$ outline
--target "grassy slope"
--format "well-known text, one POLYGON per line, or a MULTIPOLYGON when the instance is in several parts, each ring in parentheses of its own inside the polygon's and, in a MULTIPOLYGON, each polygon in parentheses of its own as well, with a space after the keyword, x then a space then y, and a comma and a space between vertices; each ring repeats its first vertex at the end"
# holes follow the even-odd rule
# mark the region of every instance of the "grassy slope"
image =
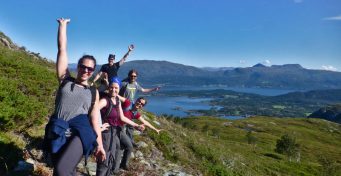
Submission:
MULTIPOLYGON (((160 118, 166 130, 163 135, 167 135, 171 138, 173 150, 163 150, 168 153, 179 162, 192 168, 201 170, 208 175, 320 175, 340 174, 341 168, 341 128, 338 124, 318 119, 280 118, 258 117, 234 121, 205 117, 191 118, 176 120, 178 124, 174 124, 168 120, 160 118), (294 161, 290 162, 287 156, 274 152, 276 145, 276 140, 286 133, 295 137, 300 146, 300 162, 294 161), (251 129, 253 134, 257 139, 256 145, 252 145, 247 143, 246 135, 247 129, 251 129), (208 124, 208 129, 203 128, 208 124), (227 122, 232 122, 230 126, 227 122)), ((162 143, 162 139, 155 138, 156 143, 162 143)))
POLYGON ((0 44, 0 128, 0 170, 4 169, 6 164, 9 170, 14 165, 21 155, 21 151, 27 144, 23 137, 27 135, 34 138, 43 136, 43 128, 42 124, 47 121, 46 119, 52 111, 54 102, 54 94, 58 83, 56 80, 54 69, 54 64, 44 59, 39 58, 21 49, 12 50, 7 48, 0 44))

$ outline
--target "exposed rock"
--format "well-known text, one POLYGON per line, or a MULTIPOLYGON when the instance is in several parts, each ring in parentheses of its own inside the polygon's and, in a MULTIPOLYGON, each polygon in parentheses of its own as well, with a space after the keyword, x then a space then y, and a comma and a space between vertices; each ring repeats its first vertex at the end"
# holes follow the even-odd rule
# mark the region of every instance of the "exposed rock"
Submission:
POLYGON ((224 121, 223 126, 231 126, 232 124, 232 122, 225 122, 224 121))
POLYGON ((156 125, 160 126, 161 125, 160 122, 159 122, 155 120, 153 121, 156 125))
POLYGON ((143 159, 139 161, 140 163, 144 164, 147 168, 148 169, 152 169, 151 166, 151 164, 145 160, 143 159))
POLYGON ((137 130, 134 130, 133 135, 141 135, 141 132, 137 130))
POLYGON ((147 148, 148 146, 148 144, 144 143, 146 142, 140 141, 136 144, 138 148, 147 148))
POLYGON ((256 125, 251 124, 247 124, 247 127, 254 127, 256 125))
POLYGON ((273 125, 278 125, 274 122, 268 122, 273 125))
POLYGON ((135 153, 135 157, 138 158, 143 158, 143 153, 140 151, 136 151, 135 153))
POLYGON ((0 42, 6 47, 11 49, 11 45, 9 41, 5 38, 0 37, 0 42))
POLYGON ((42 160, 43 158, 43 154, 42 150, 41 150, 34 149, 30 150, 30 152, 36 160, 42 160))

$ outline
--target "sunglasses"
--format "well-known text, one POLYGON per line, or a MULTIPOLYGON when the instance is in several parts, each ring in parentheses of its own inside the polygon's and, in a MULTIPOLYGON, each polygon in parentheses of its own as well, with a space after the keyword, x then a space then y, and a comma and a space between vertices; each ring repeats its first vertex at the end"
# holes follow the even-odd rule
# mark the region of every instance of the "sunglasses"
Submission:
POLYGON ((85 71, 86 70, 88 70, 86 71, 90 73, 94 72, 95 69, 91 67, 88 67, 82 64, 81 65, 80 63, 79 68, 85 71))
POLYGON ((137 75, 130 75, 130 77, 137 77, 137 75))
POLYGON ((137 105, 141 105, 143 107, 146 105, 140 101, 136 102, 137 105))

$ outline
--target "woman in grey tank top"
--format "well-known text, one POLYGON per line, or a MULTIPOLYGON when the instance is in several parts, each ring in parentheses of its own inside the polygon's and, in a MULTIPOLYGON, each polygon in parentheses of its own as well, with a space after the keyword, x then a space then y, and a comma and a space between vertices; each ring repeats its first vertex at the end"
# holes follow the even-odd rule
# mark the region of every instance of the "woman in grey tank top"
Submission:
MULTIPOLYGON (((98 91, 96 89, 96 98, 92 106, 92 93, 89 87, 88 80, 92 75, 95 69, 96 61, 94 57, 89 55, 85 55, 79 59, 77 68, 78 70, 76 78, 71 79, 70 73, 68 69, 67 42, 67 37, 66 30, 70 19, 61 18, 57 20, 59 24, 58 33, 58 50, 56 67, 58 79, 61 85, 57 94, 54 114, 51 118, 49 124, 56 126, 56 123, 67 126, 67 129, 71 129, 71 136, 61 136, 66 139, 64 143, 57 145, 60 145, 56 152, 52 152, 52 157, 54 168, 54 175, 76 175, 76 168, 83 155, 87 156, 91 152, 85 153, 86 149, 92 150, 93 146, 97 143, 97 147, 95 154, 98 160, 104 161, 106 157, 102 142, 102 136, 100 131, 100 127, 98 123, 99 113, 98 103, 99 99, 98 91), (95 136, 93 138, 89 139, 88 134, 95 136), (76 125, 71 123, 77 121, 76 125), (81 121, 81 125, 77 123, 81 121), (90 123, 88 118, 89 113, 90 123), (90 124, 91 121, 92 127, 90 124)), ((52 146, 52 151, 55 146, 52 146)))

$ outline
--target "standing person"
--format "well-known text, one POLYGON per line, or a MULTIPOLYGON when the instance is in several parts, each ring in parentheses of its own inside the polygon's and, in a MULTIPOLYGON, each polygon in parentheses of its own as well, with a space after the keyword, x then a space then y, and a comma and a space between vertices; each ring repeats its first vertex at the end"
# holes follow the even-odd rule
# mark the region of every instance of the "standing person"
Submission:
POLYGON ((113 54, 109 54, 108 60, 108 64, 103 64, 99 72, 94 79, 92 84, 94 83, 101 77, 103 73, 106 73, 107 75, 107 79, 110 80, 114 77, 117 77, 117 73, 120 67, 121 66, 123 65, 130 53, 134 49, 134 45, 130 44, 132 45, 128 46, 128 51, 123 57, 120 61, 115 63, 115 55, 113 54))
MULTIPOLYGON (((115 158, 117 158, 117 152, 120 148, 120 137, 123 132, 121 128, 120 124, 126 123, 141 130, 145 130, 143 125, 139 125, 130 120, 124 116, 120 101, 117 96, 120 88, 120 81, 115 77, 110 81, 109 88, 109 93, 107 97, 102 98, 99 102, 99 108, 101 109, 101 113, 103 121, 110 124, 110 128, 102 132, 103 143, 104 149, 107 153, 106 160, 97 162, 97 166, 96 173, 97 176, 103 176, 110 175, 113 167, 115 164, 115 158)), ((114 174, 118 172, 118 170, 114 170, 114 174)))
POLYGON ((122 87, 119 93, 120 96, 127 98, 131 101, 129 102, 134 102, 137 90, 138 91, 140 91, 144 93, 147 93, 160 90, 160 87, 158 87, 146 89, 140 86, 138 82, 136 82, 136 81, 138 74, 137 70, 133 69, 129 71, 128 76, 128 77, 123 80, 122 83, 122 87))
POLYGON ((77 69, 78 69, 76 78, 72 78, 68 69, 67 42, 67 33, 66 35, 67 24, 71 21, 68 19, 61 18, 57 20, 59 24, 58 31, 58 50, 56 68, 58 80, 60 84, 58 92, 56 96, 55 105, 55 110, 48 123, 45 130, 45 141, 49 150, 52 154, 52 161, 54 169, 53 175, 57 176, 62 175, 76 175, 76 167, 84 154, 86 159, 90 152, 97 147, 95 154, 99 161, 105 160, 106 156, 102 143, 102 139, 100 129, 98 122, 99 108, 98 110, 99 96, 97 90, 89 86, 88 79, 91 77, 96 65, 96 61, 94 57, 90 55, 85 55, 80 58, 78 62, 77 69))
MULTIPOLYGON (((131 153, 133 149, 133 133, 134 129, 135 128, 128 124, 126 126, 126 131, 122 134, 120 139, 121 145, 121 150, 119 150, 119 154, 116 156, 118 156, 115 160, 115 170, 118 170, 119 167, 125 170, 128 170, 128 161, 130 157, 131 153), (122 156, 123 153, 123 158, 122 156)), ((136 119, 140 121, 146 126, 154 130, 159 134, 161 130, 156 128, 143 118, 140 113, 140 112, 137 111, 144 109, 142 108, 147 104, 147 100, 143 97, 139 97, 134 104, 134 105, 130 110, 131 103, 129 99, 119 96, 119 98, 122 103, 123 112, 126 117, 131 120, 136 119)), ((124 125, 126 124, 121 124, 124 125)))

